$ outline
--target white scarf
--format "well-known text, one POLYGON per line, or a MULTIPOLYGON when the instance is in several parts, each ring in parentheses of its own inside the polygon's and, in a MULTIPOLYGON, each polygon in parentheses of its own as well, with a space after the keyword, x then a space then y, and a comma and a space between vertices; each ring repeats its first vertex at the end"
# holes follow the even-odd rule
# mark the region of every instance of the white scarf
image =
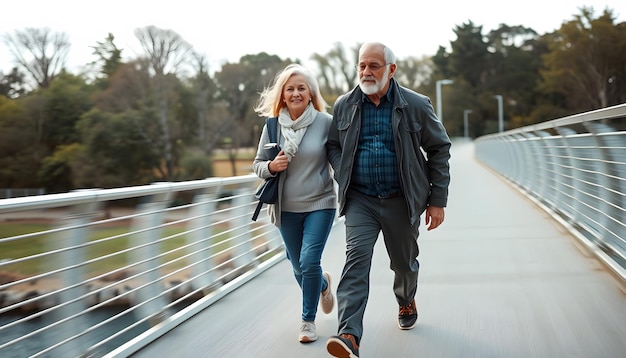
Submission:
POLYGON ((305 133, 307 128, 314 120, 317 114, 317 111, 310 102, 301 116, 294 120, 293 121, 287 108, 281 108, 278 118, 278 121, 281 126, 281 131, 282 135, 285 139, 285 144, 281 147, 290 160, 294 157, 298 149, 298 147, 305 133))

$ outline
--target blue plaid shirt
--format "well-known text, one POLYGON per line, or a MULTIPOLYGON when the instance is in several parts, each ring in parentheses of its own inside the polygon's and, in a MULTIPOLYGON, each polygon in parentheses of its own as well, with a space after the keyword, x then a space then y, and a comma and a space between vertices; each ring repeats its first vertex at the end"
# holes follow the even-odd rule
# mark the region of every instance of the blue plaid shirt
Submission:
POLYGON ((382 98, 378 107, 363 93, 362 102, 361 130, 353 170, 351 186, 356 190, 367 195, 385 197, 400 191, 399 174, 391 122, 393 107, 392 94, 392 85, 382 98))

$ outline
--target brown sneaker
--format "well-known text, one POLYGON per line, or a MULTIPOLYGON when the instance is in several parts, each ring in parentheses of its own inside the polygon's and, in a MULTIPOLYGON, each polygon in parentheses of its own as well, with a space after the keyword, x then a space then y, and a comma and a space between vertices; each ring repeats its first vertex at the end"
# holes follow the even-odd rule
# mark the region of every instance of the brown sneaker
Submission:
POLYGON ((332 292, 331 281, 331 277, 328 272, 324 272, 323 275, 324 279, 326 280, 328 285, 326 290, 321 292, 320 299, 320 303, 323 313, 327 314, 331 313, 334 307, 334 297, 332 292))
POLYGON ((326 346, 328 351, 332 356, 342 358, 359 358, 359 347, 354 336, 350 334, 341 334, 338 336, 331 336, 328 340, 326 346))
POLYGON ((405 306, 400 306, 399 310, 398 321, 399 328, 403 330, 407 330, 412 329, 415 325, 417 320, 418 314, 415 301, 414 299, 412 302, 405 306))

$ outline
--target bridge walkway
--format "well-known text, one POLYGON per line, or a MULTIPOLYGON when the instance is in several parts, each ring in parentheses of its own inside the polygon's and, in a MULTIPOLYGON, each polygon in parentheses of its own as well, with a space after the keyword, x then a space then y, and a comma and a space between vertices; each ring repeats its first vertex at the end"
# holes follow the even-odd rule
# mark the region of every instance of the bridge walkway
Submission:
MULTIPOLYGON (((617 357, 624 357, 626 350, 626 296, 619 282, 569 234, 543 211, 514 188, 474 160, 472 142, 454 142, 451 164, 452 181, 445 223, 439 229, 429 232, 423 230, 419 239, 421 268, 417 298, 419 313, 418 325, 410 332, 397 329, 397 307, 392 291, 392 274, 382 240, 377 243, 371 275, 371 292, 364 322, 365 330, 360 349, 361 357, 617 357)), ((337 309, 328 315, 319 312, 317 319, 318 341, 302 345, 297 339, 300 322, 300 294, 292 275, 289 262, 281 262, 134 354, 132 358, 157 357, 270 357, 274 358, 289 357, 310 358, 328 356, 324 342, 337 330, 337 309)), ((335 290, 343 266, 345 241, 343 223, 339 222, 333 230, 323 257, 323 268, 332 273, 335 290)))

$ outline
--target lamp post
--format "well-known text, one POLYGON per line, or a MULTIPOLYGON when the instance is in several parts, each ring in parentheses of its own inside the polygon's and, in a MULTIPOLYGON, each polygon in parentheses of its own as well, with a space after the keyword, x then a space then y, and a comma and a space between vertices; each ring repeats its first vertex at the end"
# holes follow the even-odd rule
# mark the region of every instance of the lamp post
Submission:
POLYGON ((502 95, 496 95, 494 96, 498 101, 498 116, 499 132, 503 132, 503 99, 502 95))
POLYGON ((436 81, 436 88, 437 108, 437 116, 439 120, 443 122, 442 115, 442 105, 441 90, 441 86, 444 85, 451 84, 455 81, 448 79, 442 79, 444 80, 440 80, 436 81))
POLYGON ((472 110, 466 109, 464 111, 464 137, 467 138, 468 138, 468 117, 469 114, 472 113, 472 110))

